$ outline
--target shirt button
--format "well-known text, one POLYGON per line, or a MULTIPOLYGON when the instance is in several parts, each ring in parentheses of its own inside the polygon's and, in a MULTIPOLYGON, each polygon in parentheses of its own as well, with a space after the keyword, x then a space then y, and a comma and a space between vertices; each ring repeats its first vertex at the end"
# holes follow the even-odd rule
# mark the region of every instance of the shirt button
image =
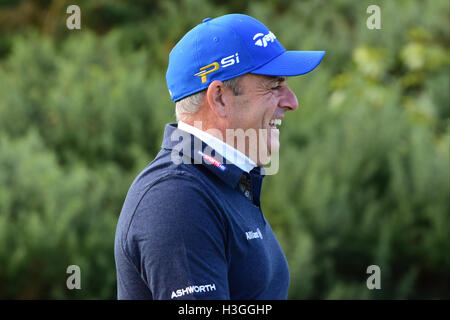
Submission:
POLYGON ((250 195, 249 191, 246 190, 245 193, 245 195, 248 199, 250 195))

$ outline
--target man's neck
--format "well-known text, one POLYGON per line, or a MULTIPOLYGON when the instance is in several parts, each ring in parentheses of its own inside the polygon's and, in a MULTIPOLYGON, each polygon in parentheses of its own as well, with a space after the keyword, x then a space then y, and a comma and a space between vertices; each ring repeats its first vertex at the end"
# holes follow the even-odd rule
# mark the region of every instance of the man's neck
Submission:
POLYGON ((203 130, 201 121, 194 121, 193 125, 186 123, 182 121, 178 121, 178 128, 191 134, 195 136, 204 142, 211 147, 217 152, 223 156, 226 160, 232 163, 237 166, 244 171, 248 172, 257 166, 255 162, 248 157, 245 153, 237 149, 226 141, 221 131, 217 129, 211 128, 203 130))

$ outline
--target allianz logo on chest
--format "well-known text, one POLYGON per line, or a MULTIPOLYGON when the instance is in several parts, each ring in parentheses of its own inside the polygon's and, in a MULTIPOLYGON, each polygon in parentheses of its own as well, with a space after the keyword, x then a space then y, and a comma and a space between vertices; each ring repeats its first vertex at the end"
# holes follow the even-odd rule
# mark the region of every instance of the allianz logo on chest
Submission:
POLYGON ((245 232, 247 240, 259 239, 263 239, 262 233, 261 232, 259 228, 257 228, 256 231, 249 231, 245 232))

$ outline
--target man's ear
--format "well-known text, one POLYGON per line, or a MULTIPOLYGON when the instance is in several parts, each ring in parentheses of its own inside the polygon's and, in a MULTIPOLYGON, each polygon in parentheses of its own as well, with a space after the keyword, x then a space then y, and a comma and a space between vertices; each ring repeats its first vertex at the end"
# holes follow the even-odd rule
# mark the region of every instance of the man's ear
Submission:
POLYGON ((210 109, 218 116, 221 117, 227 117, 227 109, 228 105, 231 101, 229 95, 230 94, 224 85, 222 81, 214 80, 209 86, 206 92, 206 99, 210 109))

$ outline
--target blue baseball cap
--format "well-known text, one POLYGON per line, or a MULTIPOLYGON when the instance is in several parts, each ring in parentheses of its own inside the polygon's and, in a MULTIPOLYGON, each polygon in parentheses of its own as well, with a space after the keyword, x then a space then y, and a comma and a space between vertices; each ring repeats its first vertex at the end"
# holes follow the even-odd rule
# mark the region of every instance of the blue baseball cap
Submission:
POLYGON ((273 76, 298 76, 312 71, 321 61, 326 51, 287 51, 280 43, 275 36, 264 24, 249 16, 241 14, 229 14, 212 19, 207 18, 200 24, 189 31, 175 46, 170 53, 168 67, 166 75, 167 84, 171 98, 175 102, 183 98, 208 88, 209 84, 215 80, 224 81, 248 73, 273 76))

